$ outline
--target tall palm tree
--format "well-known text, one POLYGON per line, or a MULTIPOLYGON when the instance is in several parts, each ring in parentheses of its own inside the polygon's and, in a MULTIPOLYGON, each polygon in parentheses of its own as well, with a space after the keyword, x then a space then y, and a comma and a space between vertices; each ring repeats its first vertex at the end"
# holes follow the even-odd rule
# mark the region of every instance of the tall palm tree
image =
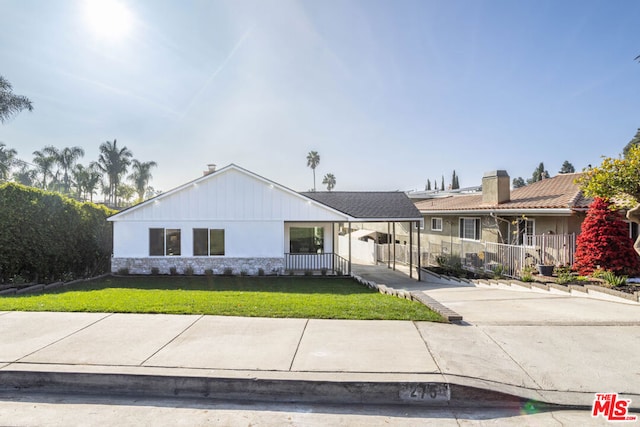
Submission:
POLYGON ((320 155, 315 151, 310 151, 307 156, 307 166, 311 168, 313 171, 313 178, 314 182, 313 191, 316 191, 316 187, 315 170, 317 166, 320 162, 320 155))
POLYGON ((32 111, 33 107, 31 101, 25 96, 13 94, 12 85, 4 77, 0 76, 0 123, 3 123, 19 112, 25 109, 32 111))
POLYGON ((34 182, 35 182, 37 173, 36 170, 30 168, 28 164, 22 161, 18 161, 19 167, 17 171, 13 173, 13 181, 17 182, 26 186, 33 186, 34 182))
POLYGON ((80 147, 66 147, 61 150, 56 160, 58 164, 63 171, 63 175, 64 189, 65 193, 69 193, 71 184, 69 177, 69 172, 74 166, 79 158, 84 156, 84 150, 80 147))
POLYGON ((132 152, 126 147, 118 148, 116 138, 113 142, 107 141, 103 143, 99 146, 100 155, 97 163, 100 170, 107 175, 108 185, 107 189, 110 202, 115 205, 117 201, 117 196, 118 188, 120 184, 121 178, 126 172, 131 162, 132 152))
POLYGON ((33 154, 34 155, 33 162, 37 167, 39 171, 42 175, 42 179, 41 184, 42 188, 46 190, 48 188, 47 183, 47 178, 51 177, 53 180, 53 168, 56 162, 55 156, 50 154, 51 150, 58 151, 53 147, 49 146, 41 151, 34 151, 33 154))
POLYGON ((6 144, 0 142, 0 181, 4 181, 8 179, 10 170, 14 163, 17 152, 15 149, 10 149, 6 148, 6 144))
POLYGON ((327 190, 330 191, 334 188, 336 184, 336 180, 335 176, 331 173, 327 173, 324 177, 322 184, 327 186, 327 190))
POLYGON ((137 202, 140 202, 144 200, 144 196, 148 187, 149 181, 152 179, 151 168, 158 166, 155 161, 141 162, 135 159, 132 162, 132 167, 133 171, 129 178, 134 185, 138 198, 137 202))

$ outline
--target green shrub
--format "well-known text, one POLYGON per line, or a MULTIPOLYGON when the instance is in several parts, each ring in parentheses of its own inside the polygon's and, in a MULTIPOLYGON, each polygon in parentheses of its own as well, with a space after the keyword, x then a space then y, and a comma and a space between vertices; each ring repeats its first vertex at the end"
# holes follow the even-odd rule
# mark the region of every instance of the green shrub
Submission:
POLYGON ((571 282, 574 281, 574 276, 570 271, 566 271, 560 270, 560 271, 557 275, 556 279, 556 283, 561 284, 566 284, 571 282))
POLYGON ((494 279, 499 279, 504 277, 504 274, 506 270, 504 266, 501 264, 496 264, 494 265, 493 265, 491 269, 492 269, 494 279))
POLYGON ((531 266, 527 266, 522 269, 521 274, 521 281, 526 282, 532 282, 533 280, 533 276, 534 268, 531 266))
POLYGON ((263 268, 259 268, 258 271, 258 276, 264 276, 265 274, 265 270, 263 268))
POLYGON ((233 269, 229 267, 225 267, 223 271, 223 275, 228 276, 232 276, 233 274, 233 269))
POLYGON ((124 276, 129 275, 129 269, 125 267, 123 268, 118 269, 118 274, 124 276))
POLYGON ((614 275, 616 274, 611 271, 605 271, 605 272, 601 274, 601 278, 608 284, 613 287, 625 285, 628 278, 628 276, 620 276, 614 275))
POLYGON ((194 275, 194 271, 193 267, 189 265, 185 268, 183 273, 187 276, 191 276, 194 275))
POLYGON ((105 207, 89 203, 81 203, 60 194, 41 190, 14 183, 0 184, 0 198, 2 205, 0 212, 0 282, 6 282, 15 275, 20 275, 29 281, 50 282, 63 279, 65 275, 70 274, 74 277, 94 276, 108 271, 112 249, 112 240, 111 223, 105 219, 116 212, 105 207))
POLYGON ((173 266, 171 268, 170 266, 169 272, 170 270, 170 275, 177 275, 177 267, 173 266))
POLYGON ((305 270, 304 273, 305 276, 312 276, 313 274, 314 273, 310 270, 305 270))
POLYGON ((151 270, 151 274, 154 275, 159 275, 160 273, 160 271, 158 267, 152 267, 151 270))
POLYGON ((213 269, 208 268, 210 269, 205 269, 204 272, 205 276, 213 276, 213 269))
POLYGON ((246 270, 241 270, 240 275, 240 276, 244 277, 248 276, 248 272, 246 270))

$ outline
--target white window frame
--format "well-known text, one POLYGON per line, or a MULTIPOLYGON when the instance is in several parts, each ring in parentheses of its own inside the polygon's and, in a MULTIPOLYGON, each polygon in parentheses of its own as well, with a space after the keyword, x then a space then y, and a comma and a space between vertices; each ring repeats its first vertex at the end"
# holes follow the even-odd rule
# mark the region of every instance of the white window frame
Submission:
POLYGON ((443 231, 443 219, 440 217, 432 217, 430 221, 431 227, 431 231, 443 231), (439 229, 438 227, 434 227, 434 221, 440 222, 439 223, 439 229))
POLYGON ((425 226, 425 222, 423 218, 422 220, 418 221, 412 221, 413 225, 413 229, 415 229, 424 230, 425 226))
POLYGON ((482 236, 481 221, 480 217, 460 217, 458 222, 459 226, 458 233, 460 240, 475 241, 481 241, 482 236), (474 221, 474 238, 464 237, 464 229, 463 222, 465 221, 474 221))
POLYGON ((533 246, 533 239, 527 239, 527 235, 532 237, 536 235, 535 229, 536 229, 535 219, 525 218, 527 219, 519 218, 516 222, 517 244, 523 246, 533 246), (527 228, 527 223, 532 223, 532 234, 527 234, 526 230, 527 228), (524 221, 525 227, 524 233, 521 234, 520 231, 521 229, 519 224, 524 221), (531 241, 532 244, 527 245, 527 240, 531 241), (522 235, 522 240, 521 238, 522 235))

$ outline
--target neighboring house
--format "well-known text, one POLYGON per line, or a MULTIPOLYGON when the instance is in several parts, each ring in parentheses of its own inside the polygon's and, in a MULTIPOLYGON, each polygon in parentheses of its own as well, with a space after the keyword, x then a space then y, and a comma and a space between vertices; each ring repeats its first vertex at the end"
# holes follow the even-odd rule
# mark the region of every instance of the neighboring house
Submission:
POLYGON ((582 223, 591 200, 584 197, 578 185, 573 183, 580 173, 558 175, 514 190, 510 189, 510 179, 506 171, 500 170, 487 173, 483 178, 481 194, 460 195, 427 199, 415 203, 424 218, 424 229, 421 233, 423 247, 430 248, 432 252, 458 252, 463 254, 467 252, 456 248, 465 247, 470 248, 468 252, 473 252, 474 243, 484 242, 528 246, 540 246, 540 236, 544 235, 546 239, 551 240, 553 235, 566 235, 579 234, 582 223))
POLYGON ((179 273, 192 269, 195 274, 203 274, 209 269, 214 275, 231 271, 235 274, 281 274, 288 270, 330 270, 345 273, 350 272, 350 250, 342 251, 347 257, 338 256, 338 237, 341 232, 350 231, 352 222, 420 222, 421 214, 403 192, 327 192, 299 193, 235 165, 231 164, 147 201, 125 210, 109 218, 113 223, 114 246, 111 270, 115 272, 126 269, 133 274, 149 274, 156 270, 161 274, 166 274, 173 268, 179 273))

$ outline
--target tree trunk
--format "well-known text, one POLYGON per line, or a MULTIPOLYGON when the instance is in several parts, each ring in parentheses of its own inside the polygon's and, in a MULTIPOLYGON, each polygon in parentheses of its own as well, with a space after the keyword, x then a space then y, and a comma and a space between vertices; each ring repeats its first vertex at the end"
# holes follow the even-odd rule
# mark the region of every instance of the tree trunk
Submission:
MULTIPOLYGON (((631 209, 627 212, 627 219, 628 219, 633 222, 640 225, 640 204, 638 204, 638 205, 631 209)), ((636 252, 640 255, 640 235, 639 235, 634 244, 634 248, 636 252)))

